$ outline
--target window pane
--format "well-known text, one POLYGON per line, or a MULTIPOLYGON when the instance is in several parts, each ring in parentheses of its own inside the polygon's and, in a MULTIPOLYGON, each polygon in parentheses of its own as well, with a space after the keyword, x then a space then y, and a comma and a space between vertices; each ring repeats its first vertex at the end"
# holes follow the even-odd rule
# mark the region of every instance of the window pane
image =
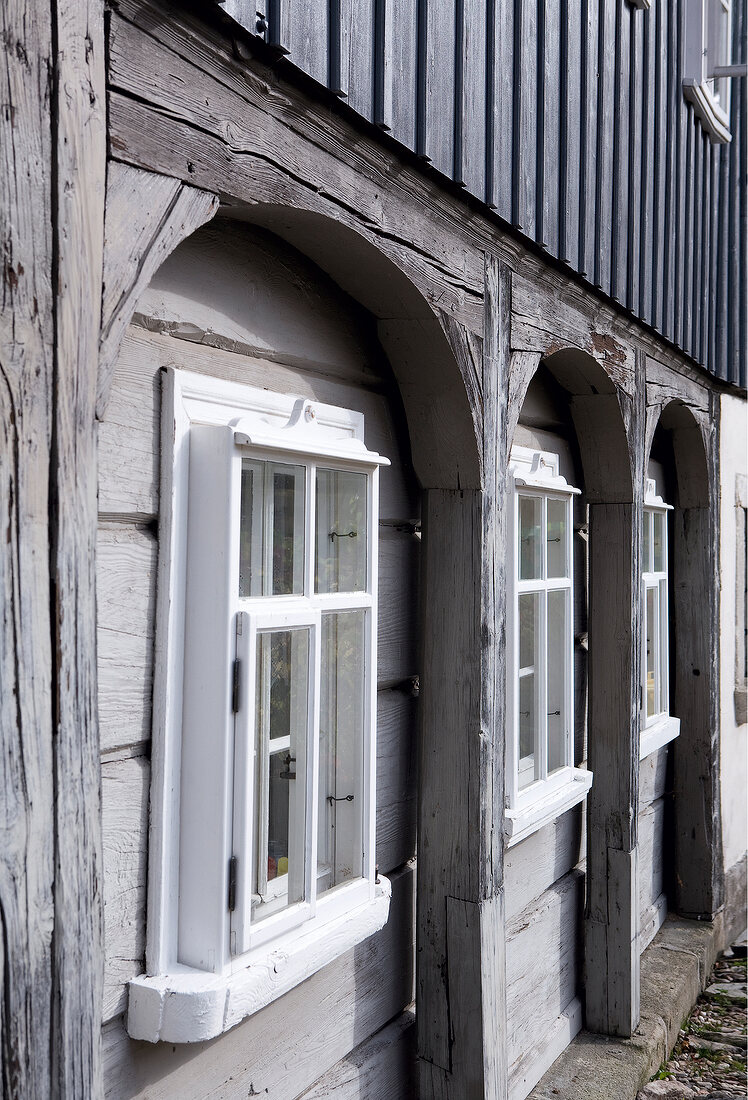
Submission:
POLYGON ((541 525, 542 499, 538 497, 519 496, 519 539, 518 550, 520 579, 537 579, 541 577, 542 564, 541 541, 541 525))
POLYGON ((651 553, 651 531, 652 513, 645 510, 643 518, 643 549, 642 568, 644 572, 652 572, 651 553))
POLYGON ((552 592, 548 592, 547 633, 548 687, 547 691, 548 773, 571 762, 566 760, 567 698, 567 675, 570 643, 568 625, 568 605, 567 592, 552 592))
POLYGON ((318 469, 316 483, 316 549, 315 590, 321 593, 365 591, 367 586, 367 474, 353 472, 318 469))
POLYGON ((365 664, 365 613, 361 611, 322 614, 321 693, 319 747, 319 797, 317 891, 320 893, 363 874, 363 763, 365 664))
POLYGON ((519 764, 518 784, 520 790, 536 779, 536 750, 538 719, 537 697, 539 682, 538 668, 539 620, 541 593, 520 594, 518 599, 519 615, 519 764))
POLYGON ((568 501, 549 498, 547 502, 547 577, 552 578, 568 576, 569 572, 567 561, 567 531, 568 501))
POLYGON ((305 468, 298 466, 245 459, 242 463, 241 490, 239 597, 253 597, 267 595, 302 594, 303 588, 305 468))
POLYGON ((653 513, 654 536, 653 540, 654 560, 654 572, 665 572, 666 568, 665 559, 664 531, 665 523, 665 516, 661 513, 653 513))
POLYGON ((658 711, 666 714, 669 710, 668 655, 669 636, 668 623, 667 580, 661 580, 658 587, 659 637, 658 670, 659 688, 659 700, 658 711))
POLYGON ((654 715, 657 711, 656 670, 658 638, 657 621, 657 590, 653 588, 647 588, 646 593, 646 695, 647 717, 654 715))
POLYGON ((255 797, 256 861, 253 877, 252 920, 256 922, 304 898, 304 866, 306 746, 308 722, 309 632, 307 628, 259 633, 257 638, 256 703, 257 768, 255 797))

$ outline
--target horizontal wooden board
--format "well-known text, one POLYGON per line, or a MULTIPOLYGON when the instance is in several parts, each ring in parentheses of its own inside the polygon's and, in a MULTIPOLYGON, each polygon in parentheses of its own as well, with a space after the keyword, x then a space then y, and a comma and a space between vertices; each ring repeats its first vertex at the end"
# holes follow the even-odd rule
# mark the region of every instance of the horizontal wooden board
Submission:
POLYGON ((510 1079, 525 1064, 539 1056, 558 1017, 579 993, 582 961, 582 924, 584 889, 584 876, 578 871, 572 871, 508 922, 506 954, 507 986, 508 1055, 510 1079))
POLYGON ((407 456, 407 448, 384 395, 361 386, 348 384, 300 367, 228 351, 133 325, 128 329, 118 359, 105 418, 99 426, 99 509, 101 513, 152 516, 158 513, 158 469, 160 397, 160 368, 169 366, 315 400, 363 412, 367 446, 390 458, 392 465, 382 471, 380 485, 380 517, 385 520, 405 521, 419 516, 418 494, 407 456))
POLYGON ((409 867, 392 878, 393 894, 389 920, 382 930, 272 1004, 216 1040, 191 1045, 151 1044, 129 1040, 120 1018, 104 1028, 102 1051, 106 1097, 111 1100, 245 1100, 249 1094, 275 1100, 296 1098, 367 1039, 400 1014, 413 1000, 415 870, 409 867))
POLYGON ((153 645, 157 544, 154 534, 143 526, 108 524, 99 528, 97 543, 97 645, 99 722, 102 754, 150 740, 153 678, 153 645))
POLYGON ((658 798, 639 813, 638 822, 638 842, 639 906, 640 922, 645 921, 649 909, 663 893, 665 888, 664 870, 665 802, 664 798, 658 798))
POLYGON ((585 818, 583 806, 579 806, 560 816, 554 821, 507 850, 505 857, 505 892, 507 921, 511 921, 554 884, 580 863, 585 858, 585 818))
POLYGON ((667 783, 667 765, 669 749, 669 745, 664 745, 658 750, 648 756, 640 762, 639 775, 639 813, 643 812, 651 803, 665 794, 667 783))
POLYGON ((103 1020, 108 1020, 124 1011, 126 1004, 126 981, 144 971, 147 855, 148 793, 150 777, 149 761, 142 756, 128 759, 106 762, 102 766, 102 822, 104 889, 105 966, 104 977, 103 1020))
POLYGON ((299 1100, 354 1100, 410 1100, 416 1093, 415 1011, 410 1009, 365 1042, 335 1066, 301 1096, 299 1100))

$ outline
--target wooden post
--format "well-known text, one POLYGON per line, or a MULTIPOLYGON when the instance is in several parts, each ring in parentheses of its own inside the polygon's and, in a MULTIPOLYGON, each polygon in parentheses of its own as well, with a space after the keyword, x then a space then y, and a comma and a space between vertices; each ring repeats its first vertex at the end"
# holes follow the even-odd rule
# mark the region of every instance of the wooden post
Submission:
POLYGON ((49 0, 13 0, 2 7, 4 104, 0 117, 3 201, 4 295, 0 341, 0 407, 4 444, 0 459, 0 517, 5 535, 0 541, 3 624, 0 636, 0 724, 4 762, 0 803, 4 808, 0 866, 0 908, 3 914, 2 1041, 4 1094, 9 1097, 76 1097, 101 1095, 99 1047, 102 983, 99 772, 96 690, 94 553, 96 522, 95 401, 100 317, 105 155, 103 2, 92 0, 71 5, 49 0))
POLYGON ((638 355, 636 387, 632 399, 621 391, 614 397, 575 398, 571 405, 583 450, 589 509, 589 690, 588 760, 595 779, 588 799, 587 892, 585 928, 585 1017, 588 1030, 629 1037, 639 1023, 639 945, 637 821, 641 700, 641 540, 644 479, 645 392, 643 355, 638 355), (624 439, 628 443, 626 456, 620 453, 624 439))
MULTIPOLYGON (((502 823, 504 802, 504 515, 505 439, 501 395, 506 393, 508 360, 509 276, 490 258, 486 268, 486 338, 478 376, 482 382, 484 424, 483 489, 427 489, 424 502, 424 648, 422 666, 418 886, 418 1035, 422 1096, 465 1100, 507 1097, 505 960, 502 823)), ((452 326, 446 328, 459 362, 476 354, 475 342, 452 326)))
MULTIPOLYGON (((680 915, 695 919, 713 919, 723 903, 724 881, 720 803, 719 691, 718 674, 719 649, 714 640, 719 637, 718 569, 719 493, 715 458, 714 422, 711 418, 709 445, 706 449, 700 425, 676 427, 672 434, 678 487, 677 505, 672 515, 674 592, 673 624, 675 629, 674 712, 681 720, 681 734, 673 744, 675 816, 675 908, 680 915)), ((680 415, 691 418, 690 411, 680 415)))

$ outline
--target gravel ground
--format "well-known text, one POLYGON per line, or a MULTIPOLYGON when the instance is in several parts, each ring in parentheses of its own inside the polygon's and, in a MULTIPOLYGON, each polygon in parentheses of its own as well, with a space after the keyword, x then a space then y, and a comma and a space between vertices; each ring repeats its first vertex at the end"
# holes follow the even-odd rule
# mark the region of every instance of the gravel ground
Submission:
POLYGON ((706 991, 699 999, 679 1034, 679 1039, 670 1059, 647 1086, 639 1092, 637 1100, 688 1100, 697 1097, 719 1100, 748 1097, 746 1070, 746 960, 744 939, 732 947, 717 961, 706 991))

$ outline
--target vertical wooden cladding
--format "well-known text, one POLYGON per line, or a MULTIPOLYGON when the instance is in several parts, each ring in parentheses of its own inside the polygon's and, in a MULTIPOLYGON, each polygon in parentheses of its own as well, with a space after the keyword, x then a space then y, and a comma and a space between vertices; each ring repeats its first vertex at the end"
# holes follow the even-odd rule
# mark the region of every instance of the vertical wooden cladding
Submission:
MULTIPOLYGON (((742 346, 746 318, 741 261, 745 251, 745 146, 741 121, 745 115, 746 81, 733 80, 732 144, 727 151, 706 145, 702 129, 682 92, 686 0, 655 0, 643 11, 627 0, 261 0, 257 7, 268 14, 268 40, 288 52, 292 61, 343 99, 364 118, 382 128, 519 229, 720 376, 744 381, 742 346)), ((255 7, 246 0, 227 0, 226 10, 253 33, 256 29, 255 7)), ((743 9, 734 4, 734 59, 743 57, 743 9)))

